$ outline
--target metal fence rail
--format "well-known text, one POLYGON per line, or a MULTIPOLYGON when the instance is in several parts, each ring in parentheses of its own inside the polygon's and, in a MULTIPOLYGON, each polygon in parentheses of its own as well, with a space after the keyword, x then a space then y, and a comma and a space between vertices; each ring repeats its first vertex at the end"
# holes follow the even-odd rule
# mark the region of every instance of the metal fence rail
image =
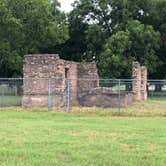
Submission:
MULTIPOLYGON (((59 108, 63 109, 68 112, 74 107, 93 107, 112 108, 116 108, 120 113, 121 107, 126 107, 133 102, 133 92, 132 88, 133 84, 133 79, 80 79, 48 78, 0 78, 0 108, 7 107, 21 106, 30 108, 33 107, 46 108, 50 111, 55 108, 59 108)), ((148 98, 166 98, 166 80, 148 80, 147 86, 148 98)))

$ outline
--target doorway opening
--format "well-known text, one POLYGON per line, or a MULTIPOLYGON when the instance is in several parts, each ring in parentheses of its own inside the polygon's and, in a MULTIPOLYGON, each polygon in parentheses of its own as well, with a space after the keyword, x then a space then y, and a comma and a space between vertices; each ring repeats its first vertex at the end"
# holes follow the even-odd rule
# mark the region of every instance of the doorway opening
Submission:
POLYGON ((69 77, 69 68, 65 68, 65 79, 68 79, 69 77))

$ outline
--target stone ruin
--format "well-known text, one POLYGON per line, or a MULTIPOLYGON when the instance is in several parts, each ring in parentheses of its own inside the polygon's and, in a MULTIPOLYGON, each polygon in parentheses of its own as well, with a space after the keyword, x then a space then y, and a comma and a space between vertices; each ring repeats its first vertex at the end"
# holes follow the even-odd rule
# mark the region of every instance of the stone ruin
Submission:
POLYGON ((142 101, 147 100, 147 70, 146 66, 140 66, 140 63, 138 62, 133 62, 133 72, 132 70, 133 74, 132 72, 133 79, 132 84, 132 89, 134 96, 134 100, 137 101, 142 101))
POLYGON ((70 88, 71 98, 72 104, 77 105, 79 104, 78 98, 78 94, 82 91, 89 90, 98 87, 99 83, 96 64, 94 63, 81 63, 69 61, 64 60, 59 58, 59 56, 55 54, 45 54, 43 55, 39 54, 34 55, 25 55, 24 60, 24 65, 23 69, 24 77, 24 93, 22 101, 22 105, 25 107, 39 107, 39 106, 43 107, 48 105, 49 83, 51 77, 50 89, 51 93, 51 102, 52 106, 59 107, 64 106, 65 98, 64 96, 66 91, 66 79, 70 78, 70 88), (85 83, 83 80, 77 80, 77 78, 81 78, 92 79, 85 83))
MULTIPOLYGON (((70 80, 70 84, 69 88, 70 92, 70 104, 76 106, 83 106, 90 107, 94 106, 101 107, 116 107, 118 99, 119 93, 107 87, 100 87, 99 82, 98 69, 97 71, 96 63, 83 63, 68 61, 62 59, 56 54, 37 54, 33 55, 24 55, 24 65, 23 69, 24 77, 24 92, 22 100, 22 107, 47 107, 50 103, 52 107, 63 107, 66 101, 65 96, 67 88, 66 80, 70 80)), ((132 91, 128 92, 121 92, 120 97, 120 106, 124 107, 130 104, 134 101, 146 100, 147 98, 146 83, 147 85, 147 71, 146 67, 141 67, 138 62, 133 62, 133 72, 132 91)))

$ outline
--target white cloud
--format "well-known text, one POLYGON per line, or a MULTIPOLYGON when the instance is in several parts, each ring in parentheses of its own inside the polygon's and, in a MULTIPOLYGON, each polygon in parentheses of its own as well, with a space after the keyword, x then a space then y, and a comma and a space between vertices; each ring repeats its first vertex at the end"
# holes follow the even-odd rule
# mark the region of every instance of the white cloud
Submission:
POLYGON ((70 12, 72 10, 72 6, 70 5, 75 1, 73 0, 58 0, 61 4, 61 10, 66 12, 70 12))

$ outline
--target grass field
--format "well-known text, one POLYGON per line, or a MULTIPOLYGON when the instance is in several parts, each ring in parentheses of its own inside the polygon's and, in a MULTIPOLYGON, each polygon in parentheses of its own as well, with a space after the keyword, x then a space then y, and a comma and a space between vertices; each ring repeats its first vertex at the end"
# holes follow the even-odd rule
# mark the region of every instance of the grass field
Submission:
POLYGON ((20 106, 21 104, 21 98, 22 100, 21 96, 0 96, 0 106, 20 106))
POLYGON ((165 166, 166 162, 166 118, 164 118, 166 114, 166 105, 165 100, 150 100, 142 104, 137 102, 127 109, 122 110, 121 116, 117 116, 111 110, 89 109, 88 108, 81 111, 75 108, 72 113, 54 112, 31 112, 25 111, 21 108, 1 108, 0 115, 0 166, 165 166), (142 117, 144 113, 146 117, 142 117), (122 117, 124 116, 132 116, 130 117, 122 117))
POLYGON ((72 113, 82 116, 86 115, 89 116, 95 116, 106 117, 110 116, 131 117, 166 117, 166 98, 159 98, 155 97, 157 98, 151 98, 144 102, 136 102, 129 106, 125 108, 121 108, 119 113, 118 108, 110 109, 111 108, 106 109, 100 108, 81 108, 75 107, 77 108, 72 108, 72 113))

